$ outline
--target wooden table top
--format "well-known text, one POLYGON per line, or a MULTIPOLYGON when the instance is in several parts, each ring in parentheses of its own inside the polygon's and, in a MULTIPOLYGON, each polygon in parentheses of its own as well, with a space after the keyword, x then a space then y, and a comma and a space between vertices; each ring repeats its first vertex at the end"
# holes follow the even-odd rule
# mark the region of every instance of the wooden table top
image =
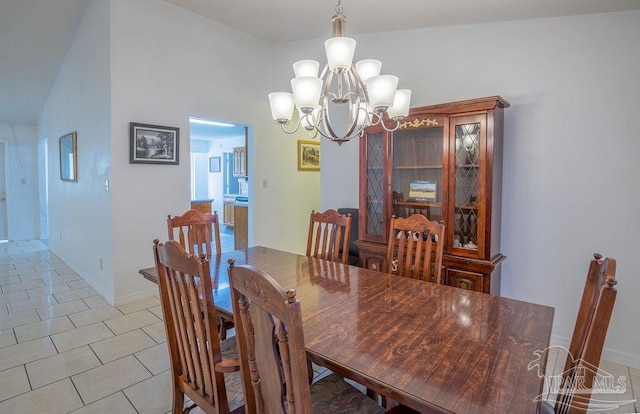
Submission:
MULTIPOLYGON (((237 264, 250 264, 268 273, 286 289, 295 289, 301 302, 307 352, 310 359, 419 411, 429 408, 444 412, 469 413, 535 413, 534 398, 542 392, 542 380, 535 370, 527 370, 528 364, 537 357, 532 352, 546 349, 550 339, 554 308, 387 274, 262 247, 253 247, 246 250, 224 253, 211 260, 211 272, 214 276, 214 301, 222 312, 232 314, 226 261, 233 256, 237 264)), ((147 279, 158 282, 154 267, 140 271, 147 279)))

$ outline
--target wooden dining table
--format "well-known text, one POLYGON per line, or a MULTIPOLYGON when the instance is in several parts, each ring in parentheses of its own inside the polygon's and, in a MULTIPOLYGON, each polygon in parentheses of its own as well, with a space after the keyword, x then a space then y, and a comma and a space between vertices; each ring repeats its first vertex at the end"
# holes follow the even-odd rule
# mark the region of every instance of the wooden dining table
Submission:
MULTIPOLYGON (((237 265, 250 264, 264 271, 280 283, 284 289, 295 289, 302 308, 305 343, 308 359, 361 384, 378 393, 419 411, 462 413, 536 413, 536 398, 542 393, 543 379, 536 370, 528 370, 528 365, 539 357, 533 352, 545 350, 549 346, 554 310, 550 307, 441 285, 263 247, 252 247, 224 253, 210 259, 214 301, 221 314, 232 319, 232 310, 227 261, 233 257, 237 265)), ((157 283, 155 267, 139 270, 144 277, 157 283)), ((543 370, 546 364, 546 353, 541 352, 542 358, 538 362, 543 370)))

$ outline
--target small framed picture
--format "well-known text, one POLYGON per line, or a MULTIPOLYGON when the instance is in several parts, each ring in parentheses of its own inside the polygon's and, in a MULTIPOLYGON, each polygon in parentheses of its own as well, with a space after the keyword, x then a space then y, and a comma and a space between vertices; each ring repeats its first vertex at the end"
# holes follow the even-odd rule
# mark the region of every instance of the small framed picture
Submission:
POLYGON ((179 162, 179 128, 146 124, 132 123, 130 125, 130 163, 163 164, 170 164, 177 165, 179 162))
POLYGON ((209 172, 221 172, 221 166, 220 161, 221 163, 221 157, 210 157, 209 160, 209 172))
POLYGON ((320 171, 320 143, 316 141, 308 141, 298 140, 298 171, 320 171))
POLYGON ((409 200, 416 201, 435 202, 437 197, 437 183, 434 181, 411 181, 409 188, 409 200))

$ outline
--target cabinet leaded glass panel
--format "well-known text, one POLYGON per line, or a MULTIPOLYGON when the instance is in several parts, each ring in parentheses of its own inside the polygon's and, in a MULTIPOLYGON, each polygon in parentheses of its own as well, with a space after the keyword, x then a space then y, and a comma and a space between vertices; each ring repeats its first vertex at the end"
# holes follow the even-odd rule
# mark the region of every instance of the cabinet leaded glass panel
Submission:
POLYGON ((455 125, 455 143, 456 147, 455 158, 455 179, 454 238, 453 243, 454 247, 460 247, 472 250, 478 250, 478 205, 480 158, 480 123, 455 125))

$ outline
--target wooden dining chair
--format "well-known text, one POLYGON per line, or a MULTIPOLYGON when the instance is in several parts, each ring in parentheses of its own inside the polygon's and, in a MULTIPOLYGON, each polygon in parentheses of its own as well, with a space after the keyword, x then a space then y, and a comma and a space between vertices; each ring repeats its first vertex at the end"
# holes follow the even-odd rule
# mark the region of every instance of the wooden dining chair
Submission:
MULTIPOLYGON (((221 246, 219 224, 217 212, 209 213, 205 213, 195 209, 190 209, 180 216, 167 215, 167 223, 169 240, 177 240, 184 249, 189 251, 192 255, 201 256, 204 254, 207 259, 211 259, 212 255, 221 255, 221 246), (215 253, 212 249, 212 241, 215 242, 215 253)), ((218 322, 219 335, 222 340, 226 339, 228 331, 233 328, 233 321, 225 318, 219 317, 218 322)))
POLYGON ((318 212, 312 211, 310 217, 306 255, 314 257, 347 264, 349 259, 349 247, 352 218, 350 214, 343 215, 334 209, 329 209, 323 212, 318 212))
POLYGON ((198 258, 185 251, 177 241, 168 241, 163 244, 154 239, 154 256, 158 279, 163 316, 170 358, 173 396, 172 414, 186 413, 196 406, 208 414, 228 413, 244 404, 239 360, 237 356, 236 339, 231 337, 221 343, 216 328, 216 314, 209 275, 209 261, 198 258), (185 394, 195 404, 184 409, 185 394))
POLYGON ((246 399, 245 413, 292 414, 331 413, 385 413, 384 409, 337 375, 331 374, 310 385, 304 341, 301 306, 294 290, 285 291, 275 280, 261 270, 249 265, 235 266, 235 259, 229 259, 229 274, 238 339, 238 351, 243 364, 243 380, 246 399))
POLYGON ((386 272, 394 274, 441 283, 441 273, 445 228, 444 223, 431 221, 421 214, 415 214, 405 218, 398 218, 393 216, 391 220, 386 262, 386 272))
POLYGON ((571 414, 579 414, 586 413, 591 399, 591 391, 596 377, 609 324, 617 295, 616 265, 615 259, 611 258, 602 259, 602 255, 596 253, 590 264, 567 357, 562 375, 562 386, 558 393, 554 406, 546 402, 541 403, 540 413, 571 414))
POLYGON ((208 260, 213 254, 221 254, 221 248, 219 222, 217 212, 209 213, 204 213, 195 209, 190 209, 180 216, 174 216, 168 215, 167 222, 169 240, 178 240, 181 246, 193 255, 199 256, 205 254, 208 260), (212 250, 212 242, 215 243, 215 253, 212 250))

